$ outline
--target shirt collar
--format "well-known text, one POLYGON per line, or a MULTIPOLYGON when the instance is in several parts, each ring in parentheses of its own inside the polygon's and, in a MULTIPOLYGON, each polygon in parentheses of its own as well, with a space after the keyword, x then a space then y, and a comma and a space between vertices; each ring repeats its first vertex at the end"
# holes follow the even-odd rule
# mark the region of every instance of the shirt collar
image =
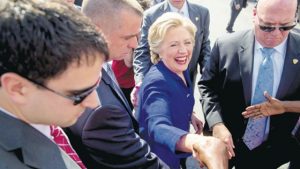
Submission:
MULTIPOLYGON (((280 55, 284 55, 286 50, 287 42, 287 37, 283 42, 278 45, 274 47, 272 48, 274 48, 276 52, 280 53, 280 55)), ((263 47, 256 39, 255 42, 255 50, 259 50, 259 49, 263 48, 263 47)))
MULTIPOLYGON (((40 132, 47 137, 52 140, 52 137, 50 131, 50 127, 49 125, 39 124, 30 124, 31 126, 40 132)), ((5 109, 1 107, 0 106, 0 111, 1 111, 6 114, 14 118, 18 119, 15 115, 9 112, 5 109)))
POLYGON ((181 9, 178 9, 175 7, 168 1, 168 2, 171 12, 177 12, 179 11, 183 12, 184 16, 189 17, 188 9, 187 2, 188 1, 185 1, 181 9))

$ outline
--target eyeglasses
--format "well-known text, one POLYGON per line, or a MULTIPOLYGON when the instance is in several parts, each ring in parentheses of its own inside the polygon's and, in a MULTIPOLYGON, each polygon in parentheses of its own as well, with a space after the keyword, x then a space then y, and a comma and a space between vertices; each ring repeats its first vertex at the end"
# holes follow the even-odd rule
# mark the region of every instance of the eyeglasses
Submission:
MULTIPOLYGON (((42 84, 32 79, 22 75, 18 73, 15 73, 22 77, 35 84, 47 90, 60 96, 68 99, 73 101, 73 105, 77 105, 79 104, 97 88, 100 82, 101 78, 99 77, 95 84, 90 87, 87 88, 80 91, 76 91, 77 94, 72 94, 74 95, 69 96, 62 94, 61 93, 49 88, 42 84)), ((0 74, 2 74, 8 72, 16 72, 14 71, 9 71, 4 65, 0 66, 0 74)), ((1 87, 1 83, 0 85, 1 87)))
POLYGON ((90 87, 87 88, 81 91, 75 92, 79 94, 73 94, 72 96, 68 96, 49 88, 42 84, 37 82, 34 80, 27 78, 23 76, 21 76, 33 83, 49 91, 65 98, 69 99, 73 101, 73 105, 77 105, 79 104, 88 96, 98 87, 100 81, 100 77, 95 84, 90 87))
POLYGON ((278 28, 281 32, 286 31, 288 31, 292 29, 296 26, 296 22, 294 25, 286 26, 281 26, 277 27, 273 26, 267 26, 259 25, 259 27, 262 31, 267 32, 271 32, 278 28))

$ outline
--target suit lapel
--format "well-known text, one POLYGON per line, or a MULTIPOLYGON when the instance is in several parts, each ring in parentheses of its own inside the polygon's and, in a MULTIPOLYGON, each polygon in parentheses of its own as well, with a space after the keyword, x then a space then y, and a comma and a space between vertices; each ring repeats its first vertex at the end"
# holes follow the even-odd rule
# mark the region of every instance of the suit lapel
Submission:
POLYGON ((65 164, 68 169, 81 169, 79 165, 72 159, 71 158, 67 153, 60 148, 59 147, 62 158, 63 159, 65 164))
POLYGON ((120 88, 116 85, 106 71, 103 68, 102 73, 102 78, 103 82, 107 84, 110 87, 117 97, 122 103, 129 113, 130 111, 131 113, 131 109, 123 93, 120 88))
POLYGON ((240 70, 243 86, 245 102, 248 105, 252 104, 251 103, 252 83, 252 75, 253 65, 253 61, 254 53, 253 55, 254 45, 254 36, 253 31, 250 31, 246 33, 245 37, 242 41, 240 48, 238 52, 240 64, 239 63, 240 69, 239 67, 240 70))
POLYGON ((300 66, 299 60, 300 62, 300 53, 297 45, 299 45, 295 39, 292 32, 291 34, 290 32, 287 43, 287 48, 284 62, 283 71, 281 77, 280 83, 277 91, 276 98, 283 98, 283 96, 287 93, 290 88, 290 86, 294 80, 294 79, 298 78, 298 74, 295 72, 299 72, 300 67, 299 64, 300 66))
POLYGON ((125 97, 122 92, 118 87, 114 85, 112 80, 105 70, 103 68, 102 70, 102 79, 104 83, 110 87, 116 97, 120 100, 123 105, 127 110, 128 113, 132 120, 133 126, 136 132, 138 133, 139 129, 139 127, 138 123, 134 117, 133 116, 132 111, 125 97))
MULTIPOLYGON (((198 15, 200 15, 197 11, 197 9, 193 7, 193 6, 188 3, 188 0, 187 3, 189 13, 190 19, 193 23, 194 23, 197 28, 197 30, 201 30, 201 28, 199 28, 200 24, 200 18, 202 18, 198 15)), ((196 37, 195 39, 197 39, 196 37)))
POLYGON ((52 168, 56 168, 67 169, 62 158, 58 147, 51 140, 35 129, 31 126, 19 120, 9 116, 0 111, 0 123, 2 127, 0 127, 0 143, 6 151, 13 151, 19 149, 21 149, 24 164, 30 167, 35 168, 48 169, 52 168))
POLYGON ((162 13, 162 14, 166 12, 170 12, 170 8, 168 4, 168 1, 164 1, 162 7, 161 5, 160 9, 162 13))

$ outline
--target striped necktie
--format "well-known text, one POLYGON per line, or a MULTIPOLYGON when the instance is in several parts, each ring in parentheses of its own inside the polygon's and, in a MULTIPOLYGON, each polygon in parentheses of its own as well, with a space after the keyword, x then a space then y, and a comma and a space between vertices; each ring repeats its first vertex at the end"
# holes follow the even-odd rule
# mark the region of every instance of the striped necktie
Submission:
POLYGON ((52 136, 55 143, 64 151, 81 167, 79 168, 86 169, 87 169, 83 163, 80 159, 79 157, 70 144, 69 140, 68 139, 61 128, 52 125, 50 126, 51 136, 52 136))

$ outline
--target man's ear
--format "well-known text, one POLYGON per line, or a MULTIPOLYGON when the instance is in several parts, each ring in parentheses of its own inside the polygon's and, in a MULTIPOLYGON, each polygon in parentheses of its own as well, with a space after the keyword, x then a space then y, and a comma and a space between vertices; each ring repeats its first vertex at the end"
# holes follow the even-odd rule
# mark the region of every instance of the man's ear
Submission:
POLYGON ((253 17, 256 16, 257 12, 257 8, 255 8, 257 7, 253 8, 253 17))
POLYGON ((26 102, 26 96, 28 93, 28 91, 30 83, 20 76, 14 73, 10 72, 8 73, 2 74, 0 79, 1 81, 1 87, 2 89, 7 95, 11 100, 17 103, 22 104, 26 102))

